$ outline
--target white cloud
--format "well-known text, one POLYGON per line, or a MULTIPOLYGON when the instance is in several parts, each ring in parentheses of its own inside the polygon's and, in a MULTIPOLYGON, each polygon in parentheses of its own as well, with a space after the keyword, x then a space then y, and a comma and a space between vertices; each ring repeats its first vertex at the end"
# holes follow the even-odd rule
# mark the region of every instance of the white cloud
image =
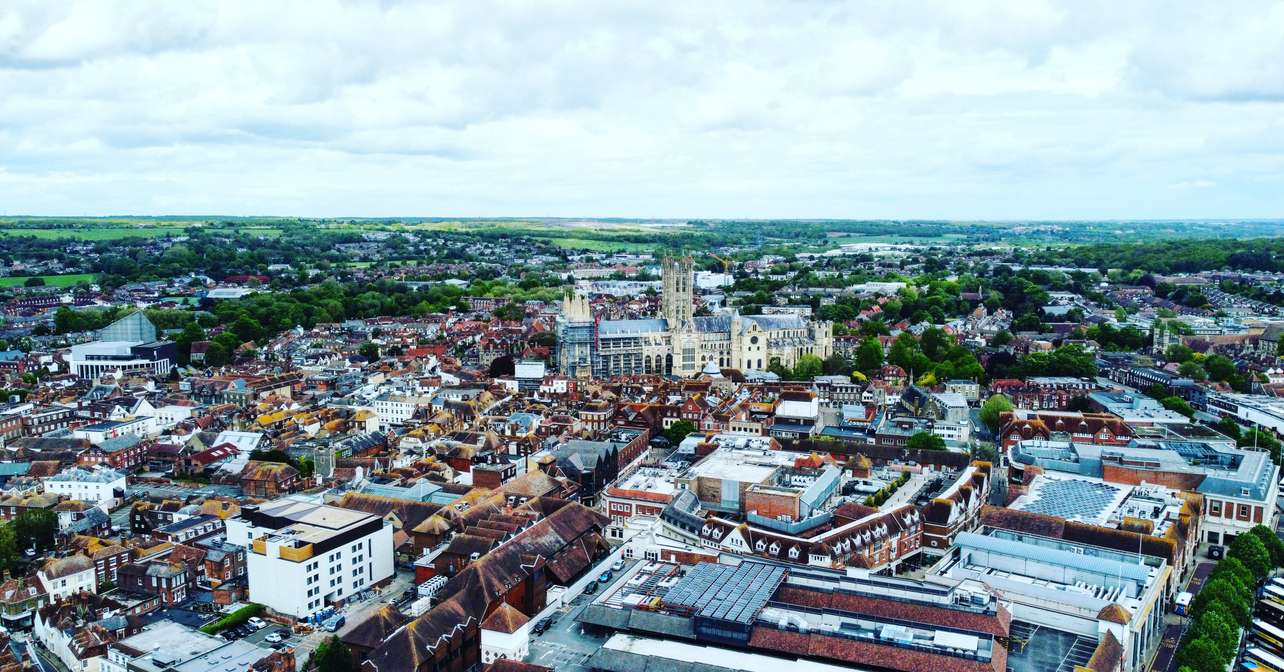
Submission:
POLYGON ((106 2, 52 3, 33 1, 0 4, 0 210, 11 213, 199 213, 333 215, 590 215, 700 217, 1280 217, 1279 179, 1284 166, 1284 6, 1271 2, 1221 3, 990 2, 868 3, 793 2, 627 3, 555 2, 106 2))

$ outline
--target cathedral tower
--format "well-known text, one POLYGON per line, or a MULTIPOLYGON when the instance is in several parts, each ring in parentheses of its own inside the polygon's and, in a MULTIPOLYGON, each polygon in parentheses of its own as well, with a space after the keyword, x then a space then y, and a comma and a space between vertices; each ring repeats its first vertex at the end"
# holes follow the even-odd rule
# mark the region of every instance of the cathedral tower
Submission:
POLYGON ((694 311, 693 270, 693 262, 691 256, 677 258, 665 257, 662 261, 662 296, 661 317, 667 320, 669 329, 673 330, 691 323, 694 311))

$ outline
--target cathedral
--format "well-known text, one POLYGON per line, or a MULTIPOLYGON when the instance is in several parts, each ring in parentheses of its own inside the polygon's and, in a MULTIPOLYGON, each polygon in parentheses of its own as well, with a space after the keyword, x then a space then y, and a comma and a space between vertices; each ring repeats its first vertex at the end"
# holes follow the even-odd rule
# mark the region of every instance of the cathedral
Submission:
POLYGON ((574 293, 565 297, 557 324, 557 366, 562 373, 578 378, 606 378, 625 375, 652 374, 691 377, 708 368, 750 370, 765 370, 774 359, 791 368, 804 353, 826 358, 833 353, 832 323, 821 321, 811 321, 796 315, 741 315, 733 309, 716 316, 694 316, 694 278, 692 258, 663 258, 661 313, 654 319, 596 320, 587 299, 574 293))

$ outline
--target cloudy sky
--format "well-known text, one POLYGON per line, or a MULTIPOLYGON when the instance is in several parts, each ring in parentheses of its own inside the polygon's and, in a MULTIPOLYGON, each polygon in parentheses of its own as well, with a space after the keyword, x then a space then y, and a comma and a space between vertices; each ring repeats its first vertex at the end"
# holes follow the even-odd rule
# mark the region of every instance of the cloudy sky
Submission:
POLYGON ((261 214, 323 216, 477 216, 788 217, 1008 219, 1284 217, 1284 2, 946 1, 941 2, 671 1, 499 2, 167 2, 6 0, 0 7, 0 214, 261 214))

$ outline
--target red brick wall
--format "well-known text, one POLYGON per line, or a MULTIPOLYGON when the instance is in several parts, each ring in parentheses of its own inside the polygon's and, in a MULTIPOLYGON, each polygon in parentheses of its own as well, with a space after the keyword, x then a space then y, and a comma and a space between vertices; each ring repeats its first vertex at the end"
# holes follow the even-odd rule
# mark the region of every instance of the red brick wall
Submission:
POLYGON ((1103 468, 1103 479, 1109 482, 1138 485, 1143 481, 1185 491, 1195 491, 1204 478, 1202 474, 1185 474, 1170 472, 1132 469, 1115 465, 1105 464, 1103 468))
POLYGON ((783 515, 795 520, 799 518, 799 498, 780 493, 756 491, 745 492, 745 497, 743 505, 744 511, 757 511, 758 515, 774 519, 783 515))

